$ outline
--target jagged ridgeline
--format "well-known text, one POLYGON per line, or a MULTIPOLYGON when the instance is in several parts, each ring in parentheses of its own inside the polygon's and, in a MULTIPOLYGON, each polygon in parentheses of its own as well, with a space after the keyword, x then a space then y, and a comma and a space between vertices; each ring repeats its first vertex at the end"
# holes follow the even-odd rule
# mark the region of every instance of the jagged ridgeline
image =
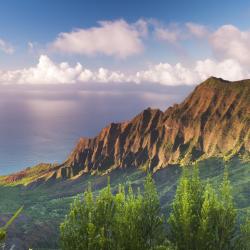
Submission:
POLYGON ((93 138, 81 138, 76 147, 64 163, 56 166, 40 164, 37 168, 25 170, 19 173, 6 177, 2 178, 2 182, 25 181, 31 182, 38 179, 43 180, 66 178, 76 178, 86 173, 97 174, 104 174, 118 168, 149 168, 154 171, 176 164, 189 164, 197 160, 203 160, 212 157, 221 157, 227 160, 236 155, 245 160, 249 160, 250 148, 250 80, 245 80, 234 82, 226 81, 220 78, 211 77, 196 87, 192 93, 181 103, 173 106, 164 111, 148 108, 131 120, 120 123, 112 123, 101 131, 100 134, 93 138))

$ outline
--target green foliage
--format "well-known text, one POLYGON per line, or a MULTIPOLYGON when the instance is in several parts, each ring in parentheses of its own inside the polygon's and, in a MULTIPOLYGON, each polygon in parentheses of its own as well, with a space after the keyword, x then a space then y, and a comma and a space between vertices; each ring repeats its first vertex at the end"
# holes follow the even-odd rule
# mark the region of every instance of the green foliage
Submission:
POLYGON ((228 179, 228 172, 225 170, 224 178, 220 188, 218 196, 209 183, 204 187, 200 180, 197 167, 190 176, 185 170, 180 180, 180 181, 173 204, 173 210, 169 219, 171 238, 172 242, 177 245, 177 249, 212 250, 226 250, 235 249, 236 243, 236 211, 234 207, 230 183, 228 179))
POLYGON ((239 238, 238 245, 238 249, 245 250, 249 250, 250 248, 250 211, 247 215, 247 217, 244 224, 242 225, 241 226, 241 234, 239 238))
POLYGON ((0 244, 5 240, 6 236, 6 230, 2 229, 0 229, 0 244))
MULTIPOLYGON (((20 206, 25 205, 25 216, 22 217, 22 223, 15 223, 14 227, 10 227, 9 231, 15 230, 15 239, 22 240, 22 245, 27 248, 32 247, 35 249, 59 249, 59 224, 64 221, 65 215, 69 213, 70 205, 73 202, 80 190, 87 190, 89 181, 97 189, 93 191, 95 197, 98 190, 106 186, 107 180, 106 176, 96 176, 86 175, 79 181, 62 182, 46 183, 39 185, 30 187, 16 186, 0 186, 0 206, 1 218, 5 214, 14 213, 20 206)), ((238 227, 240 222, 244 221, 246 217, 246 213, 250 208, 250 198, 249 194, 250 176, 250 162, 243 162, 235 158, 226 163, 229 165, 228 170, 234 198, 237 210, 237 215, 238 227)), ((177 166, 168 167, 158 171, 154 174, 155 183, 160 197, 162 210, 168 217, 172 209, 171 204, 176 192, 176 187, 179 182, 179 178, 181 174, 181 168, 177 166)), ((224 162, 219 159, 215 158, 199 162, 199 170, 202 183, 208 179, 211 186, 215 189, 219 200, 219 192, 220 184, 223 180, 224 162)), ((109 174, 112 180, 112 190, 118 190, 120 183, 130 182, 133 187, 141 187, 141 195, 143 195, 143 190, 142 186, 145 181, 145 173, 138 170, 128 168, 115 171, 109 174)), ((190 170, 192 166, 185 168, 190 170)), ((240 247, 236 249, 246 249, 240 247)))
POLYGON ((23 208, 24 207, 20 207, 15 213, 9 220, 5 225, 4 227, 0 228, 0 244, 3 243, 7 235, 7 230, 8 228, 20 214, 22 212, 23 208))
POLYGON ((142 239, 143 237, 145 244, 145 248, 143 249, 150 249, 157 245, 162 241, 164 237, 163 232, 163 224, 164 218, 162 214, 161 216, 161 210, 159 198, 157 192, 156 187, 153 180, 151 175, 148 175, 144 186, 144 193, 142 201, 142 205, 140 211, 141 220, 142 228, 141 227, 142 235, 142 239))
POLYGON ((130 184, 126 193, 123 185, 119 186, 118 194, 112 195, 110 184, 100 192, 95 198, 90 188, 85 192, 82 200, 79 198, 74 201, 69 214, 61 225, 61 241, 62 249, 73 250, 91 249, 92 250, 108 250, 112 249, 121 250, 132 250, 153 249, 159 244, 163 243, 163 218, 160 212, 160 204, 155 185, 151 176, 148 176, 144 185, 144 189, 143 196, 139 190, 135 193, 130 184))
POLYGON ((198 168, 195 168, 194 173, 190 176, 186 169, 184 170, 177 189, 175 198, 173 204, 173 210, 168 221, 170 226, 170 237, 173 243, 177 245, 178 249, 195 249, 196 240, 198 231, 199 225, 200 212, 203 200, 203 186, 199 178, 198 168))
POLYGON ((200 225, 199 238, 200 242, 199 245, 199 249, 209 250, 218 249, 235 249, 236 227, 236 211, 234 207, 231 191, 230 183, 228 179, 228 174, 226 169, 224 179, 219 191, 219 195, 216 194, 214 189, 212 188, 210 184, 207 184, 204 194, 204 200, 201 212, 200 225))

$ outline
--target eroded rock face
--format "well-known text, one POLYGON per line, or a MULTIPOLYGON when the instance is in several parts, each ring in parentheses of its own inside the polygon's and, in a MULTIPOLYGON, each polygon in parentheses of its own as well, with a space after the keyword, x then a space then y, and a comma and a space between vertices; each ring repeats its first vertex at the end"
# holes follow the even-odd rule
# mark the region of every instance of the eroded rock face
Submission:
POLYGON ((149 167, 155 171, 170 164, 185 164, 198 159, 202 159, 215 156, 218 157, 227 157, 240 153, 245 154, 249 154, 250 150, 250 80, 246 80, 238 82, 230 82, 222 79, 211 77, 196 88, 181 104, 172 106, 164 112, 157 110, 148 108, 130 121, 122 123, 113 123, 103 129, 97 137, 91 139, 87 138, 81 138, 78 144, 67 160, 60 168, 58 176, 65 177, 69 177, 88 172, 101 172, 110 171, 115 168, 138 167, 149 167))
POLYGON ((117 168, 125 168, 129 167, 140 168, 149 168, 154 171, 172 164, 187 164, 193 161, 213 157, 229 157, 239 154, 250 156, 250 80, 245 80, 237 82, 230 82, 219 78, 211 77, 197 87, 182 103, 169 108, 165 112, 155 109, 148 108, 131 120, 123 123, 112 123, 101 131, 99 135, 94 138, 81 138, 78 144, 69 157, 63 164, 48 169, 40 175, 44 179, 76 178, 80 175, 87 173, 96 173, 103 174, 111 171, 117 168))

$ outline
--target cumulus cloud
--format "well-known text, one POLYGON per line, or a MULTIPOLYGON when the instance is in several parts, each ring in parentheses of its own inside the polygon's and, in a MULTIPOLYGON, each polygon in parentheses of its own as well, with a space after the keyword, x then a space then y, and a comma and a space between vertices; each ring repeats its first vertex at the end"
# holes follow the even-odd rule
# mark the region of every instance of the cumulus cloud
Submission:
POLYGON ((146 21, 140 20, 134 24, 129 24, 123 20, 117 20, 115 21, 102 21, 98 23, 99 25, 98 27, 94 27, 87 29, 76 29, 71 32, 67 33, 60 33, 54 42, 50 46, 51 50, 69 54, 77 54, 88 55, 103 54, 109 56, 113 56, 121 58, 125 58, 132 55, 140 53, 143 49, 143 45, 141 37, 146 35, 147 31, 147 26, 146 21))
POLYGON ((38 64, 34 67, 27 68, 19 70, 7 71, 0 71, 0 83, 5 84, 9 84, 13 83, 18 84, 61 84, 65 83, 88 82, 92 81, 99 82, 118 82, 125 81, 125 77, 124 74, 117 72, 108 70, 104 68, 101 68, 95 72, 85 68, 79 63, 74 66, 70 66, 67 62, 63 62, 58 64, 54 63, 47 55, 41 55, 38 64))
POLYGON ((12 54, 14 53, 14 49, 12 45, 4 40, 2 39, 0 39, 0 50, 7 54, 12 54))
POLYGON ((175 64, 165 63, 161 63, 149 66, 147 69, 128 74, 122 72, 109 70, 102 67, 96 70, 92 70, 84 67, 79 62, 73 66, 66 62, 55 63, 46 55, 41 55, 38 63, 35 67, 26 68, 18 70, 0 71, 0 84, 66 84, 81 83, 133 83, 137 84, 152 83, 175 86, 180 85, 191 85, 199 83, 207 78, 211 76, 221 77, 230 80, 237 80, 250 77, 249 71, 235 60, 229 59, 218 61, 210 59, 196 61, 193 65, 186 66, 180 63, 175 64))
POLYGON ((158 83, 168 85, 190 84, 194 84, 197 80, 195 75, 193 71, 185 67, 180 63, 175 64, 177 65, 173 65, 166 63, 161 63, 159 64, 151 66, 148 70, 142 71, 137 72, 135 78, 134 77, 135 82, 139 83, 148 82, 158 83))
POLYGON ((210 59, 206 59, 204 60, 200 60, 194 63, 194 65, 187 67, 179 63, 172 65, 168 63, 162 63, 152 66, 148 69, 144 71, 137 72, 135 78, 135 82, 139 83, 148 82, 158 83, 166 85, 190 85, 197 84, 203 81, 211 76, 220 77, 225 79, 234 81, 250 77, 249 72, 236 61, 232 59, 217 61, 210 59))
POLYGON ((246 68, 242 67, 238 62, 232 59, 228 59, 221 61, 218 62, 210 59, 205 59, 207 60, 200 60, 196 62, 195 71, 199 76, 201 80, 204 80, 210 76, 220 77, 229 80, 238 80, 250 77, 249 71, 246 70, 246 68))
POLYGON ((231 58, 243 64, 250 64, 250 46, 249 48, 250 40, 250 31, 242 31, 240 30, 236 27, 232 25, 224 25, 219 28, 213 33, 211 34, 210 41, 211 44, 216 56, 220 58, 231 58))

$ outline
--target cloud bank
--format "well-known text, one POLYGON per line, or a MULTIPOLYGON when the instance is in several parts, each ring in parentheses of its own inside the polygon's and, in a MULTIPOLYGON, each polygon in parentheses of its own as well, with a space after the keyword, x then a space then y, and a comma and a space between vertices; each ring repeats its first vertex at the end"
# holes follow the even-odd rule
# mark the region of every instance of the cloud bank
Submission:
MULTIPOLYGON (((61 84, 84 83, 132 83, 136 84, 151 83, 173 86, 180 85, 191 85, 199 83, 207 78, 211 76, 221 77, 228 80, 237 80, 250 77, 250 73, 249 69, 250 63, 250 31, 243 31, 232 25, 224 25, 214 30, 201 24, 190 22, 179 24, 174 23, 165 25, 156 20, 150 20, 140 19, 134 23, 129 23, 122 19, 119 20, 98 22, 99 26, 86 29, 76 29, 68 33, 60 33, 54 41, 49 46, 49 51, 40 56, 37 65, 31 67, 15 70, 0 71, 0 84, 61 84), (86 67, 79 63, 71 65, 67 62, 57 63, 51 60, 47 54, 51 52, 57 52, 70 55, 105 55, 124 59, 142 52, 145 46, 144 42, 151 37, 157 43, 163 42, 178 49, 185 52, 185 41, 190 45, 190 41, 193 41, 192 48, 199 43, 204 43, 206 49, 211 53, 210 58, 204 58, 200 60, 193 60, 189 57, 186 64, 176 61, 179 63, 173 63, 161 59, 159 63, 151 65, 144 69, 140 70, 135 69, 130 73, 112 70, 108 69, 103 66, 95 70, 86 67)), ((6 53, 11 54, 14 50, 12 46, 0 38, 0 49, 6 53)), ((30 50, 34 49, 35 43, 29 42, 28 45, 30 50)))
POLYGON ((199 83, 207 78, 211 76, 221 77, 230 80, 236 80, 250 77, 249 72, 236 61, 232 59, 228 59, 219 61, 208 59, 196 61, 193 65, 185 66, 180 63, 175 64, 165 63, 161 63, 149 66, 146 70, 136 71, 130 74, 124 72, 114 71, 102 67, 96 70, 92 70, 84 67, 79 62, 73 66, 66 62, 55 63, 46 55, 41 55, 37 65, 33 67, 18 70, 0 71, 0 84, 62 84, 85 83, 93 82, 98 83, 132 83, 136 84, 151 83, 174 86, 181 85, 191 85, 199 83))

